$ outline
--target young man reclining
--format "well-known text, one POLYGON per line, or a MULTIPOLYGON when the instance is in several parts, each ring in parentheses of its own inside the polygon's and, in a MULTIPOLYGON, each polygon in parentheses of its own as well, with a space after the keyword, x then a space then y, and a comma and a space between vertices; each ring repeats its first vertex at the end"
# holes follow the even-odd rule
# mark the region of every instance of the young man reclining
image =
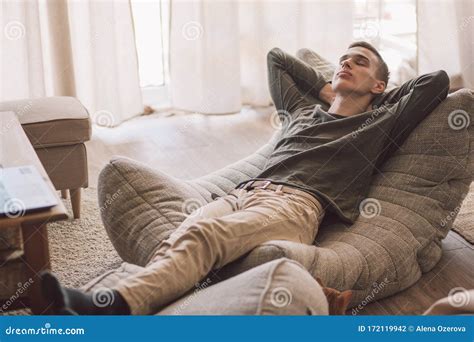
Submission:
POLYGON ((268 73, 269 89, 282 124, 281 136, 261 174, 240 184, 228 194, 198 209, 197 214, 189 216, 167 240, 161 242, 156 253, 142 271, 122 280, 111 290, 114 296, 111 305, 104 307, 96 304, 92 294, 63 287, 51 273, 42 273, 42 285, 44 296, 51 304, 53 314, 153 314, 188 291, 213 269, 220 268, 269 240, 287 240, 313 245, 320 223, 328 210, 350 225, 359 216, 359 206, 367 192, 372 176, 391 153, 397 149, 412 131, 448 94, 449 78, 442 70, 418 77, 389 92, 384 92, 389 78, 387 65, 374 47, 364 41, 351 44, 340 60, 331 82, 326 82, 322 75, 309 65, 276 47, 268 53, 268 73), (327 112, 309 99, 318 98, 331 105, 327 112))

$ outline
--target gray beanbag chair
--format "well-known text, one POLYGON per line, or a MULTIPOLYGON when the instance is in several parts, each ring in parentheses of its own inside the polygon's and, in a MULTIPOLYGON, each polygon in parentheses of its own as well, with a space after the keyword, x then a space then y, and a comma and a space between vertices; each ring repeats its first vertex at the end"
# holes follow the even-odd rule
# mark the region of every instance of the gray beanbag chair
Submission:
MULTIPOLYGON (((193 287, 188 293, 155 314, 162 315, 328 315, 328 303, 321 287, 313 277, 297 262, 284 258, 280 258, 255 267, 248 271, 226 280, 217 282, 209 276, 193 287)), ((121 278, 140 271, 143 267, 127 263, 123 263, 118 269, 108 272, 85 285, 82 290, 92 292, 96 291, 98 298, 103 287, 113 287, 121 278)))
MULTIPOLYGON (((376 300, 396 293, 412 285, 425 273, 435 266, 442 254, 441 241, 448 234, 462 201, 467 194, 474 172, 474 128, 471 123, 474 98, 471 90, 463 89, 449 95, 412 133, 397 152, 392 155, 382 167, 382 173, 373 177, 367 201, 367 212, 359 217, 353 225, 347 225, 331 215, 326 215, 313 246, 285 241, 269 241, 216 273, 221 281, 283 256, 296 261, 314 277, 320 277, 326 285, 342 290, 350 289, 355 290, 351 306, 358 305, 361 301, 376 300)), ((114 158, 102 171, 99 178, 99 203, 104 225, 113 244, 125 262, 144 266, 152 256, 160 241, 166 238, 184 220, 188 204, 201 205, 213 200, 211 194, 224 195, 242 181, 257 175, 264 166, 278 137, 277 131, 270 141, 249 157, 200 178, 189 180, 180 180, 127 158, 114 158), (118 200, 112 200, 118 192, 118 200)), ((309 49, 301 49, 297 55, 326 74, 329 80, 334 68, 309 49)))

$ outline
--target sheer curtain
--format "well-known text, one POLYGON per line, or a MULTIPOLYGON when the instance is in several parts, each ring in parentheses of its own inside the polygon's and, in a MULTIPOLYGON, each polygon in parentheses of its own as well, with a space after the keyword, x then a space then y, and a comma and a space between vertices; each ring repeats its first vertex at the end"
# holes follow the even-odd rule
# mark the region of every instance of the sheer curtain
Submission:
POLYGON ((130 5, 128 1, 8 1, 2 1, 1 24, 3 31, 1 39, 1 77, 0 100, 8 100, 61 95, 77 97, 88 109, 92 117, 97 123, 107 126, 115 126, 124 120, 142 112, 143 108, 139 83, 135 43, 130 5))
POLYGON ((474 1, 470 0, 418 0, 418 44, 419 74, 430 72, 434 70, 443 69, 450 75, 455 84, 451 85, 455 87, 461 87, 474 88, 474 68, 473 49, 474 39, 473 35, 474 29, 474 1))
MULTIPOLYGON (((243 103, 266 107, 271 101, 267 87, 266 53, 275 46, 294 54, 301 47, 312 48, 333 62, 352 40, 354 8, 352 0, 342 1, 318 0, 309 1, 205 0, 174 0, 171 4, 170 49, 170 86, 172 106, 178 109, 214 114, 239 112, 243 103)), ((0 101, 43 96, 66 95, 78 97, 89 110, 94 120, 106 126, 113 126, 143 111, 139 80, 133 23, 129 1, 76 1, 2 0, 0 16, 2 32, 1 38, 0 101)), ((473 0, 418 0, 418 74, 444 68, 452 76, 458 76, 458 86, 473 87, 473 0)))
POLYGON ((265 106, 270 104, 271 100, 267 86, 266 55, 271 48, 278 47, 294 55, 300 47, 308 47, 317 51, 323 56, 334 61, 352 40, 353 27, 352 22, 353 13, 352 1, 207 1, 173 1, 171 9, 170 73, 171 98, 173 107, 185 110, 214 114, 231 113, 240 111, 242 104, 265 106))

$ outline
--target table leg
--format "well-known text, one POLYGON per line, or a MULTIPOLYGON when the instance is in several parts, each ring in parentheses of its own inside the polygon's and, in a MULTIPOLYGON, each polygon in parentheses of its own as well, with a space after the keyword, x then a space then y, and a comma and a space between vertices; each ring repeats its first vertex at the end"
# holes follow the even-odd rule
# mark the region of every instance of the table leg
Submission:
POLYGON ((29 289, 28 293, 30 308, 34 315, 47 314, 49 305, 43 298, 40 285, 39 274, 42 270, 50 269, 50 262, 48 240, 46 223, 23 223, 22 229, 24 244, 24 254, 23 258, 26 264, 29 275, 33 282, 29 289))

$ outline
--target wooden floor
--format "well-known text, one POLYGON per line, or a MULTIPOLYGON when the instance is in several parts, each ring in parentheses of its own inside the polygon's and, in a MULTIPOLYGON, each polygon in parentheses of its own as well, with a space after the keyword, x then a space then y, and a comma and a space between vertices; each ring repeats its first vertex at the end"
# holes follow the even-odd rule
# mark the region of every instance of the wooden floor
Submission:
MULTIPOLYGON (((90 186, 96 187, 98 173, 113 155, 122 155, 141 161, 164 172, 183 179, 189 179, 204 175, 249 155, 265 143, 274 132, 270 120, 271 109, 267 108, 256 110, 246 108, 238 115, 218 115, 208 116, 199 114, 167 116, 161 114, 148 116, 130 120, 113 129, 94 127, 92 140, 87 143, 90 175, 90 186)), ((455 232, 451 232, 443 243, 444 254, 438 265, 430 272, 424 275, 418 283, 401 293, 386 299, 368 305, 359 312, 360 315, 371 314, 420 314, 436 300, 446 296, 453 287, 474 288, 474 248, 455 232)))
POLYGON ((113 155, 122 155, 138 160, 178 178, 190 179, 204 175, 249 155, 266 142, 275 131, 271 126, 270 117, 272 110, 268 108, 263 109, 259 112, 245 108, 241 113, 232 115, 208 115, 196 114, 165 116, 160 114, 141 117, 125 122, 115 128, 103 128, 94 126, 92 139, 87 144, 90 179, 90 186, 96 187, 98 173, 113 155))

